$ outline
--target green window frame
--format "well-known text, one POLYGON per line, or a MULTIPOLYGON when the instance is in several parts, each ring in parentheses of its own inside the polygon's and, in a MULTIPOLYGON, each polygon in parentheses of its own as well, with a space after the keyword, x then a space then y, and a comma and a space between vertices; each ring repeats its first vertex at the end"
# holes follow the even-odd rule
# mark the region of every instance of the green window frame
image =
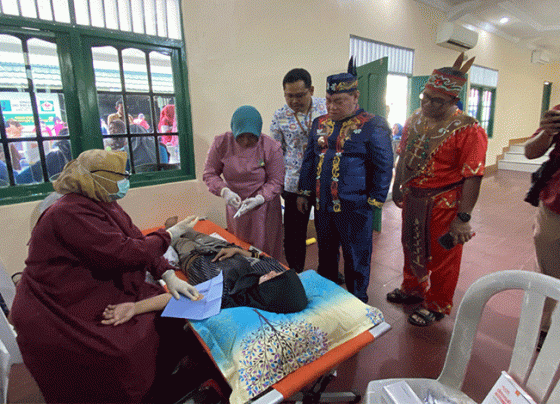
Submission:
POLYGON ((482 128, 484 128, 487 133, 489 138, 491 138, 493 134, 494 119, 496 100, 496 88, 471 84, 469 92, 467 111, 468 115, 475 117, 478 121, 482 128))
POLYGON ((492 137, 493 133, 496 99, 496 91, 498 83, 498 78, 499 74, 498 70, 477 65, 473 65, 470 71, 470 84, 469 95, 465 109, 469 115, 475 117, 488 134, 488 137, 492 137))
MULTIPOLYGON (((92 47, 109 46, 119 50, 135 49, 148 55, 152 52, 168 56, 175 91, 170 95, 174 100, 177 129, 171 134, 178 137, 179 150, 177 156, 180 166, 166 167, 156 166, 155 171, 143 172, 132 167, 131 187, 137 187, 195 179, 194 151, 187 72, 185 41, 141 34, 49 21, 43 21, 17 16, 0 15, 0 35, 7 35, 25 40, 38 39, 55 45, 60 71, 61 90, 46 89, 46 93, 58 93, 64 100, 68 131, 72 154, 75 159, 84 150, 104 147, 100 118, 99 95, 105 92, 97 90, 92 47)), ((20 140, 9 139, 6 133, 6 119, 0 119, 0 147, 3 151, 9 174, 9 184, 0 187, 0 205, 12 204, 41 199, 53 190, 46 170, 43 166, 41 182, 26 184, 15 183, 9 161, 9 143, 16 143, 20 140)), ((33 87, 33 81, 29 78, 25 91, 29 93, 36 127, 36 138, 31 139, 38 145, 40 161, 45 162, 45 143, 54 141, 42 134, 34 95, 42 91, 33 87)), ((143 91, 128 91, 124 85, 113 94, 125 98, 130 95, 145 97, 150 100, 152 121, 152 127, 158 125, 154 100, 163 96, 151 86, 143 91)), ((132 134, 128 124, 127 129, 121 136, 129 141, 138 135, 132 134)), ((119 56, 120 79, 123 84, 127 81, 122 68, 123 60, 119 56)), ((161 134, 155 129, 143 137, 151 137, 158 140, 161 134)), ((0 91, 23 91, 20 89, 8 88, 2 83, 0 91)), ((29 64, 26 59, 26 75, 30 77, 29 64)))

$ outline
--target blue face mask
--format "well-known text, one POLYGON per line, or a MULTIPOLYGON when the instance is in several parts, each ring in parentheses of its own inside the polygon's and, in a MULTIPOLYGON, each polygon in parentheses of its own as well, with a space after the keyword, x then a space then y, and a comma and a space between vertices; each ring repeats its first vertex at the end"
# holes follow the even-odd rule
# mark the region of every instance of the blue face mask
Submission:
POLYGON ((122 199, 127 193, 130 187, 130 183, 129 179, 126 178, 121 180, 116 183, 118 187, 119 191, 115 194, 110 195, 116 200, 119 199, 122 199))

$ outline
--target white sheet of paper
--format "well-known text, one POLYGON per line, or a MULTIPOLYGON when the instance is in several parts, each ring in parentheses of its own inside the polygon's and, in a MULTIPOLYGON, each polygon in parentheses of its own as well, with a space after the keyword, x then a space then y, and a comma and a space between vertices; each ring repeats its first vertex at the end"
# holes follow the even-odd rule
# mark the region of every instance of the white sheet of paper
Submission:
POLYGON ((227 240, 218 233, 217 232, 213 232, 215 233, 210 234, 210 236, 221 240, 227 242, 227 240))
POLYGON ((170 317, 200 320, 219 314, 221 307, 223 288, 223 276, 221 271, 216 277, 195 286, 199 292, 205 297, 198 301, 193 301, 186 297, 181 295, 179 300, 172 297, 162 313, 162 317, 170 317))

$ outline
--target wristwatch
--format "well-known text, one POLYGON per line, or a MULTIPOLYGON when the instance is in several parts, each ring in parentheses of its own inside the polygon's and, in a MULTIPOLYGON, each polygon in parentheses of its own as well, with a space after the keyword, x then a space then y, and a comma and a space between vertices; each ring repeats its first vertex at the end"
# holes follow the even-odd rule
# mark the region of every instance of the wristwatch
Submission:
POLYGON ((458 211, 457 216, 461 221, 465 223, 470 221, 471 217, 472 216, 468 213, 464 212, 459 212, 458 211))

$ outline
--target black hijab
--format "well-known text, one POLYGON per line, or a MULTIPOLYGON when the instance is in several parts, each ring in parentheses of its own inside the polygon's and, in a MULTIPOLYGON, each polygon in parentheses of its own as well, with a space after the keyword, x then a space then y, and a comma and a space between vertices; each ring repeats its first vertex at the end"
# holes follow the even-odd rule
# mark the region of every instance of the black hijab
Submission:
POLYGON ((275 313, 291 313, 298 312, 306 308, 308 302, 304 288, 298 275, 294 270, 287 270, 279 275, 260 284, 259 283, 260 274, 245 274, 239 277, 235 283, 228 296, 224 296, 222 303, 222 308, 245 306, 252 307, 275 313))

